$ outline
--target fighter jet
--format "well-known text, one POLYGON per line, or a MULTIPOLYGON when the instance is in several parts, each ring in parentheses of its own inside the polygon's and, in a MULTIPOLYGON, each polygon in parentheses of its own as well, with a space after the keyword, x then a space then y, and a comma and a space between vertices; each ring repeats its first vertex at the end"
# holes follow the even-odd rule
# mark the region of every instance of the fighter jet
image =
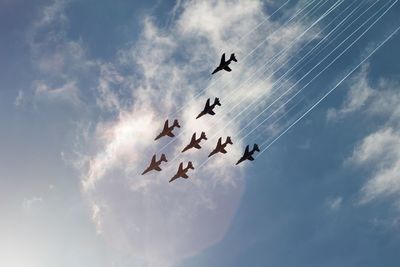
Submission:
POLYGON ((218 141, 216 148, 207 156, 210 157, 219 152, 224 154, 228 152, 225 149, 225 148, 227 145, 228 144, 233 144, 230 136, 228 136, 224 144, 222 144, 222 137, 219 138, 218 141))
POLYGON ((168 160, 166 158, 165 154, 162 154, 159 160, 157 162, 156 158, 156 154, 154 154, 151 161, 150 165, 148 167, 142 174, 143 175, 150 171, 154 170, 159 171, 161 171, 160 164, 163 162, 168 162, 168 160))
POLYGON ((175 127, 180 128, 180 126, 178 120, 174 120, 173 124, 170 128, 168 125, 168 120, 166 120, 164 126, 163 130, 162 131, 155 139, 156 140, 164 136, 174 137, 175 136, 172 132, 172 131, 175 127))
POLYGON ((171 182, 179 178, 189 179, 187 178, 189 178, 186 173, 190 169, 194 170, 194 168, 191 161, 189 161, 187 167, 185 168, 183 168, 183 162, 180 163, 177 173, 171 178, 169 182, 171 182))
POLYGON ((231 71, 231 68, 229 68, 229 65, 232 61, 237 62, 237 60, 234 53, 232 53, 229 60, 227 61, 225 61, 225 53, 224 53, 221 58, 221 60, 219 66, 211 73, 214 74, 221 70, 225 70, 229 72, 231 71))
POLYGON ((193 134, 190 143, 181 151, 184 152, 192 148, 194 148, 201 149, 201 148, 200 144, 201 140, 207 140, 207 138, 204 132, 202 132, 200 137, 197 140, 196 137, 196 133, 193 134))
POLYGON ((250 152, 249 149, 249 145, 247 145, 245 151, 243 155, 236 164, 237 165, 243 161, 248 160, 252 161, 255 159, 251 156, 253 155, 255 151, 260 152, 259 148, 257 144, 255 144, 254 143, 253 148, 250 152))
POLYGON ((215 98, 214 102, 211 106, 210 103, 210 98, 208 98, 204 108, 203 111, 195 118, 197 119, 201 117, 206 114, 215 115, 215 112, 212 110, 214 109, 216 105, 221 106, 219 99, 220 98, 215 98))

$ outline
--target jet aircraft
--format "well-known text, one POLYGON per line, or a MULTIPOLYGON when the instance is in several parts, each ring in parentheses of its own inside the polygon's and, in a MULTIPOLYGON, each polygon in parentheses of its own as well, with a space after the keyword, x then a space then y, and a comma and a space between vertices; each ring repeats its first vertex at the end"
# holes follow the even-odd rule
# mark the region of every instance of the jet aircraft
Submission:
POLYGON ((201 136, 197 139, 196 138, 196 133, 193 134, 190 143, 181 151, 184 152, 192 148, 194 148, 201 149, 200 142, 203 140, 207 140, 207 138, 205 134, 205 132, 201 132, 201 136))
POLYGON ((225 53, 224 53, 221 58, 221 60, 219 66, 211 73, 214 74, 220 70, 224 70, 229 72, 231 71, 231 67, 230 69, 229 65, 232 61, 237 62, 237 60, 234 53, 232 53, 229 60, 227 62, 225 59, 225 53))
POLYGON ((255 159, 252 156, 256 150, 258 152, 260 151, 258 145, 254 143, 253 148, 250 152, 249 149, 249 145, 247 145, 245 151, 243 155, 236 164, 237 165, 242 162, 246 160, 254 161, 253 160, 255 159))
POLYGON ((157 162, 156 158, 156 154, 154 154, 151 161, 150 165, 148 167, 142 174, 143 175, 150 171, 154 170, 159 171, 161 171, 160 164, 163 162, 168 162, 168 160, 166 158, 165 154, 162 154, 159 160, 157 162))
POLYGON ((207 114, 214 115, 215 115, 215 112, 212 110, 214 109, 216 105, 221 106, 219 99, 220 98, 216 98, 215 97, 214 102, 211 106, 210 103, 210 98, 208 98, 204 108, 202 112, 195 118, 197 119, 207 114))
POLYGON ((175 136, 172 132, 175 127, 180 128, 180 126, 178 120, 174 120, 173 125, 169 127, 168 124, 168 118, 165 122, 164 127, 162 131, 155 139, 156 140, 164 136, 174 137, 175 136))
POLYGON ((233 144, 230 136, 228 136, 224 144, 222 144, 222 137, 219 138, 218 141, 216 148, 207 156, 210 157, 219 152, 224 154, 228 152, 225 149, 225 147, 229 144, 233 144))
POLYGON ((177 173, 171 178, 169 182, 171 182, 179 178, 189 179, 187 178, 189 178, 186 173, 190 169, 194 170, 194 168, 191 161, 189 161, 187 167, 185 168, 183 168, 183 162, 180 163, 177 173))

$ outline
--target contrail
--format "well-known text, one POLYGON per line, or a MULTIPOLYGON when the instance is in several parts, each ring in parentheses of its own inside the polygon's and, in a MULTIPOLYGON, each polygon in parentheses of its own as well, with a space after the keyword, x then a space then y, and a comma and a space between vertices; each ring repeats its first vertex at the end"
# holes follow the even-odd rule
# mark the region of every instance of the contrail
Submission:
MULTIPOLYGON (((247 127, 250 123, 254 121, 258 118, 267 110, 274 104, 287 94, 292 91, 293 88, 301 81, 305 78, 339 48, 352 36, 367 23, 377 14, 389 4, 388 2, 376 12, 367 20, 345 39, 333 50, 318 63, 301 78, 287 90, 276 99, 262 111, 256 116, 245 126, 247 127)), ((343 51, 329 64, 313 78, 304 86, 299 90, 288 100, 282 105, 284 105, 287 103, 301 92, 312 82, 317 78, 351 47, 374 25, 378 22, 383 15, 385 15, 398 0, 397 0, 372 24, 354 41, 343 51)), ((254 106, 249 105, 244 109, 229 122, 225 127, 229 125, 234 119, 249 108, 254 106)), ((245 136, 247 136, 258 128, 260 124, 256 127, 245 136)), ((254 103, 261 99, 262 95, 260 95, 257 99, 253 101, 254 103)), ((269 117, 262 122, 262 123, 268 119, 269 117)), ((276 111, 271 114, 272 116, 276 111)))
MULTIPOLYGON (((267 36, 264 40, 260 42, 257 46, 246 55, 242 60, 244 60, 251 55, 262 45, 268 40, 269 36, 267 36)), ((309 12, 312 12, 313 9, 318 7, 318 5, 322 2, 320 2, 302 17, 301 19, 308 15, 309 12)), ((330 9, 335 8, 336 8, 337 4, 337 3, 341 2, 340 3, 344 1, 345 0, 341 0, 337 2, 326 12, 330 11, 330 9)), ((283 26, 287 26, 288 24, 292 19, 291 18, 288 22, 283 25, 283 26)), ((273 34, 278 31, 280 27, 274 31, 273 34)), ((306 7, 312 3, 310 2, 309 4, 304 7, 306 7)), ((327 2, 326 0, 321 6, 327 2)), ((302 11, 301 9, 299 13, 303 12, 302 11)))
MULTIPOLYGON (((295 18, 309 6, 314 2, 317 0, 313 0, 297 12, 284 24, 282 25, 272 33, 267 36, 269 36, 273 35, 278 30, 283 27, 284 27, 295 18)), ((201 95, 208 89, 217 83, 222 77, 223 76, 220 76, 216 79, 210 84, 198 92, 192 99, 196 99, 201 95)), ((274 13, 269 16, 261 23, 252 29, 251 31, 253 31, 264 23, 278 11, 286 5, 288 3, 285 3, 280 7, 274 13)), ((174 112, 169 115, 169 117, 173 117, 184 109, 188 104, 187 102, 186 104, 184 104, 178 109, 174 112)), ((244 59, 241 59, 241 63, 250 55, 248 54, 247 54, 244 59)), ((255 51, 253 51, 249 53, 253 53, 255 51)), ((242 39, 241 37, 240 40, 242 39)), ((266 41, 261 41, 264 42, 266 41)))
MULTIPOLYGON (((337 2, 331 7, 322 15, 310 26, 299 36, 295 39, 299 39, 300 38, 308 31, 320 21, 324 18, 343 2, 345 0, 342 0, 337 2)), ((158 153, 159 153, 170 144, 177 140, 178 138, 178 137, 187 132, 186 130, 182 131, 174 139, 169 142, 163 147, 162 147, 158 153)), ((170 159, 170 163, 174 162, 179 156, 181 156, 179 152, 171 161, 170 159)), ((291 44, 292 47, 294 43, 294 40, 291 44)), ((213 138, 217 135, 214 135, 210 138, 213 138)), ((284 49, 285 51, 288 49, 284 49)), ((281 53, 283 51, 282 49, 281 53)))
MULTIPOLYGON (((316 45, 293 66, 284 74, 276 81, 272 84, 272 88, 281 81, 283 77, 284 77, 304 59, 317 48, 318 48, 320 44, 322 44, 342 23, 351 15, 350 13, 347 17, 332 30, 321 40, 316 45)), ((302 80, 314 69, 320 64, 331 54, 335 51, 335 50, 322 60, 311 70, 300 79, 296 84, 291 87, 283 94, 265 108, 263 112, 267 110, 294 87, 297 84, 302 80)), ((219 134, 221 132, 237 118, 243 113, 252 107, 253 108, 252 110, 256 107, 252 105, 249 105, 236 114, 236 116, 230 120, 227 124, 214 135, 210 138, 213 138, 219 134)), ((229 112, 230 112, 235 108, 241 104, 241 102, 239 102, 231 108, 229 112)), ((264 95, 261 95, 255 100, 251 102, 255 103, 261 99, 264 95)), ((252 119, 251 122, 246 125, 245 128, 252 122, 262 114, 261 112, 257 117, 252 119)), ((272 75, 282 68, 279 68, 279 69, 273 72, 268 78, 272 77, 272 75)), ((356 10, 355 8, 352 13, 356 10)), ((346 40, 350 37, 351 36, 349 36, 346 40)), ((358 20, 359 16, 356 20, 358 20)))
MULTIPOLYGON (((300 64, 309 54, 313 52, 317 49, 319 49, 320 45, 340 26, 356 11, 360 8, 363 2, 359 2, 361 3, 337 25, 321 40, 305 55, 299 60, 276 81, 273 83, 273 87, 276 84, 292 70, 300 64)), ((327 28, 334 22, 335 22, 336 18, 340 18, 341 15, 347 11, 351 6, 350 4, 346 9, 341 12, 338 16, 322 29, 318 34, 322 33, 327 28)), ((375 5, 372 5, 364 11, 345 28, 346 29, 340 30, 343 32, 356 22, 364 13, 375 5)), ((283 68, 283 66, 287 64, 291 59, 287 59, 280 67, 266 78, 267 79, 271 78, 273 75, 283 68)), ((340 36, 340 34, 338 34, 321 49, 318 54, 340 36)), ((315 40, 311 40, 305 44, 300 50, 302 50, 310 44, 310 43, 315 40)), ((303 66, 288 78, 291 78, 301 70, 305 67, 303 66)), ((238 103, 230 109, 228 113, 232 111, 235 107, 242 103, 238 103)), ((260 78, 269 68, 261 73, 257 78, 260 78)), ((305 64, 309 62, 310 60, 314 59, 316 55, 313 55, 305 64)), ((254 84, 254 81, 246 85, 250 86, 254 84)))
MULTIPOLYGON (((171 144, 175 142, 180 136, 187 132, 186 130, 182 130, 175 138, 171 140, 162 147, 157 151, 157 154, 160 153, 171 144)), ((289 22, 296 16, 304 10, 310 3, 309 4, 294 15, 289 21, 289 22)), ((321 19, 321 18, 326 16, 328 11, 332 9, 332 7, 322 15, 319 19, 320 21, 321 19)), ((286 23, 278 28, 274 33, 280 29, 281 28, 285 27, 288 23, 287 21, 286 23)), ((341 3, 345 0, 340 0, 342 1, 339 1, 335 4, 333 6, 337 5, 337 3, 341 3)), ((267 65, 268 64, 268 60, 263 66, 263 67, 267 65)), ((187 104, 180 109, 181 111, 187 104)), ((206 88, 203 91, 209 88, 211 85, 206 88)), ((278 54, 282 52, 284 50, 281 50, 278 54)), ((250 79, 247 79, 244 83, 248 81, 250 79)), ((300 38, 298 37, 297 37, 296 40, 300 38)), ((307 30, 308 30, 311 28, 309 27, 307 30)), ((197 95, 194 97, 197 98, 197 95)), ((275 56, 271 57, 274 58, 275 56)), ((307 12, 306 15, 308 14, 307 12)), ((221 75, 220 77, 222 77, 221 75)), ((200 93, 202 93, 201 91, 200 93)))
MULTIPOLYGON (((366 61, 379 49, 391 39, 400 29, 400 27, 399 27, 377 47, 363 60, 353 69, 341 80, 310 108, 301 116, 279 135, 268 145, 263 149, 260 152, 257 156, 257 158, 263 153, 271 146, 282 136, 294 126, 310 112, 316 107, 344 81, 352 74, 366 61)), ((266 145, 265 141, 261 146, 266 145)))
MULTIPOLYGON (((371 28, 394 6, 394 5, 399 1, 397 0, 396 1, 392 3, 388 9, 384 11, 384 13, 379 16, 365 31, 342 52, 327 66, 320 72, 308 83, 300 90, 280 107, 279 109, 287 103, 297 95, 307 86, 320 75, 328 68, 351 47, 371 28)), ((385 5, 376 12, 375 12, 373 16, 371 17, 358 28, 341 43, 337 48, 341 46, 341 45, 364 25, 370 20, 385 7, 389 4, 385 4, 385 5)), ((259 123, 257 127, 250 132, 252 132, 265 122, 270 116, 268 118, 259 123)), ((319 64, 323 62, 329 55, 319 62, 319 64)), ((208 159, 200 165, 203 166, 208 160, 208 159)), ((308 72, 306 75, 310 74, 308 72)), ((260 112, 263 113, 264 111, 260 112)))
MULTIPOLYGON (((274 125, 278 122, 288 114, 301 103, 304 99, 304 97, 297 102, 297 103, 293 105, 280 116, 274 121, 270 124, 272 125, 274 125)), ((197 168, 198 169, 199 169, 205 165, 211 158, 208 158, 200 164, 197 168)))
MULTIPOLYGON (((279 109, 287 103, 301 92, 311 83, 317 78, 328 68, 335 62, 346 52, 360 39, 390 10, 398 0, 394 1, 391 6, 382 14, 357 38, 343 51, 330 63, 321 71, 315 76, 305 85, 283 104, 277 109, 279 109)), ((366 21, 350 35, 338 46, 327 56, 321 61, 320 62, 317 66, 321 63, 333 52, 338 48, 350 37, 354 34, 367 23, 379 13, 382 9, 386 7, 387 4, 386 4, 376 12, 366 21)), ((254 129, 249 132, 246 136, 253 132, 266 121, 269 117, 265 119, 257 125, 254 129)), ((266 109, 262 110, 260 114, 255 117, 258 118, 266 109)), ((294 87, 297 83, 293 86, 289 89, 289 90, 294 87)), ((280 96, 278 99, 281 98, 280 96)))
MULTIPOLYGON (((281 50, 278 54, 278 56, 282 55, 283 53, 288 51, 289 48, 293 47, 293 44, 294 46, 296 40, 298 40, 317 23, 323 19, 324 18, 338 6, 342 3, 343 3, 344 0, 342 0, 337 2, 331 7, 322 15, 318 18, 316 22, 315 22, 310 26, 299 36, 293 41, 291 43, 289 47, 285 49, 281 50)), ((177 136, 162 147, 157 153, 159 153, 165 149, 167 147, 174 142, 182 135, 188 131, 184 130, 177 135, 177 136)), ((244 84, 256 74, 255 72, 251 77, 249 77, 246 81, 242 83, 242 85, 244 84)), ((262 67, 266 66, 270 61, 267 61, 262 67)), ((238 86, 240 87, 235 90, 237 90, 242 87, 240 85, 238 86)), ((228 96, 226 102, 230 100, 228 96)), ((275 61, 273 63, 277 61, 275 59, 275 61)), ((283 27, 282 25, 280 28, 283 27)), ((275 57, 274 55, 273 58, 275 57)))
MULTIPOLYGON (((267 69, 262 72, 258 77, 256 77, 257 73, 257 71, 256 71, 249 77, 243 82, 239 84, 239 86, 235 89, 235 93, 237 93, 241 87, 242 88, 249 81, 254 77, 258 78, 273 66, 273 64, 277 62, 285 53, 289 51, 289 49, 294 47, 298 41, 300 41, 303 36, 313 27, 319 22, 331 13, 334 9, 340 5, 344 1, 338 1, 331 7, 326 11, 310 26, 298 36, 284 49, 280 51, 275 55, 264 63, 262 66, 258 67, 258 69, 261 69, 269 65, 267 69)), ((230 94, 224 101, 224 103, 229 102, 234 95, 235 94, 230 94)), ((309 41, 304 47, 308 45, 311 41, 309 41)), ((222 87, 225 88, 226 86, 222 87)), ((232 81, 231 84, 233 83, 232 81)))
MULTIPOLYGON (((282 118, 287 116, 289 112, 285 112, 285 114, 284 116, 280 116, 278 120, 273 121, 272 123, 268 124, 271 128, 277 124, 282 118)), ((284 124, 280 125, 280 129, 278 130, 280 133, 281 129, 283 129, 293 121, 293 119, 290 119, 286 121, 285 120, 284 124)), ((302 96, 300 100, 296 102, 293 106, 292 104, 291 108, 287 111, 292 110, 300 104, 305 98, 305 96, 302 96)), ((252 138, 254 139, 257 139, 264 135, 265 134, 263 131, 259 131, 259 132, 256 137, 252 138)), ((306 107, 302 107, 299 113, 298 111, 297 114, 301 113, 306 110, 306 107)), ((268 141, 274 139, 272 138, 267 138, 268 141)))
MULTIPOLYGON (((241 36, 237 42, 238 43, 239 43, 245 38, 251 34, 261 26, 265 23, 279 11, 291 1, 292 0, 288 0, 283 4, 276 10, 270 15, 269 15, 261 22, 252 29, 242 36, 241 36)), ((310 4, 316 0, 314 0, 307 4, 306 7, 310 4)), ((220 54, 222 51, 221 49, 220 54)))

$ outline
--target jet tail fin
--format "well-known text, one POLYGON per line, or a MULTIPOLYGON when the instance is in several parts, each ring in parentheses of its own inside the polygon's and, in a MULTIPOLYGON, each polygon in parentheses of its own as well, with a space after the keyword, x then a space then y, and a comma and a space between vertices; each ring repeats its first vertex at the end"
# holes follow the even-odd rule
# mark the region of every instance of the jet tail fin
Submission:
POLYGON ((253 149, 255 151, 260 152, 259 148, 257 144, 254 144, 253 149))
POLYGON ((215 98, 214 103, 214 107, 216 105, 221 106, 219 99, 220 98, 215 98))
POLYGON ((161 161, 168 162, 167 158, 166 158, 165 154, 162 154, 160 160, 161 161))
POLYGON ((187 167, 189 169, 193 169, 194 171, 194 169, 193 165, 191 161, 189 161, 187 167))
POLYGON ((230 60, 236 62, 237 62, 237 60, 234 53, 232 53, 230 57, 230 60))
POLYGON ((173 127, 177 127, 180 128, 180 126, 178 120, 175 119, 173 125, 173 127))
POLYGON ((232 146, 233 143, 230 136, 228 136, 226 140, 227 145, 228 144, 231 144, 232 146))
POLYGON ((206 136, 205 132, 201 132, 201 134, 200 138, 206 140, 207 140, 207 136, 206 136))

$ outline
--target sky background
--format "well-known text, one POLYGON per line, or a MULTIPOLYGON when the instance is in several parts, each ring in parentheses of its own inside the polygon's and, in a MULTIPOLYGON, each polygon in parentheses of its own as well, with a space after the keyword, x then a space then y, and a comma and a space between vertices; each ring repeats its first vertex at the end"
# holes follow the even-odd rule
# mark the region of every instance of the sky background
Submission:
POLYGON ((234 166, 247 144, 257 143, 266 146, 351 71, 399 26, 400 4, 396 1, 333 1, 246 1, 242 0, 204 1, 53 0, 45 1, 1 0, 0 5, 0 149, 0 265, 12 267, 89 266, 107 267, 146 266, 152 267, 183 266, 398 266, 400 242, 400 113, 400 36, 396 34, 322 102, 254 161, 234 166), (172 144, 168 138, 152 141, 167 118, 180 120, 182 126, 172 144), (169 160, 161 173, 139 176, 155 152, 159 157, 162 147, 169 160), (180 161, 192 160, 196 169, 189 173, 190 179, 168 184, 180 161), (204 130, 208 137, 201 150, 178 154, 193 134, 204 130), (232 136, 233 142, 225 156, 217 155, 204 162, 219 136, 232 136), (216 116, 194 120, 207 98, 220 97, 222 106, 216 108, 216 116), (232 71, 210 75, 224 53, 235 52, 239 63, 232 63, 232 71), (393 3, 392 7, 365 34, 361 35, 393 3), (273 17, 267 17, 286 3, 273 17))

